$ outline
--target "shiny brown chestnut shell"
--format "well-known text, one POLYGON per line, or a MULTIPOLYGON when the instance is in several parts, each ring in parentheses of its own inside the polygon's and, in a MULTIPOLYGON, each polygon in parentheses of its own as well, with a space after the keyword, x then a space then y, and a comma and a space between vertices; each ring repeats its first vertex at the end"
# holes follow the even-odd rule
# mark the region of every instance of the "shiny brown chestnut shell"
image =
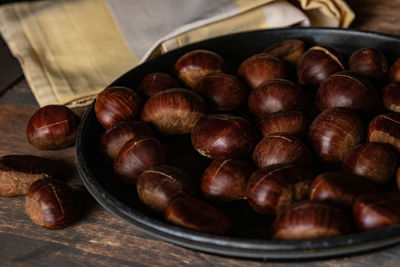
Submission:
POLYGON ((266 166, 277 164, 295 164, 301 166, 310 166, 312 161, 312 157, 310 152, 305 144, 297 137, 282 133, 278 133, 272 134, 266 136, 258 143, 254 149, 252 157, 254 161, 258 168, 262 168, 266 166))
POLYGON ((244 85, 234 76, 228 74, 222 73, 212 73, 207 75, 197 83, 196 87, 193 90, 201 95, 211 107, 216 110, 225 111, 233 110, 245 103, 247 99, 248 91, 244 85))
POLYGON ((278 43, 273 44, 265 49, 263 53, 269 54, 277 57, 291 65, 294 66, 296 65, 298 61, 301 56, 305 51, 305 44, 302 40, 294 39, 289 39, 278 43))
POLYGON ((347 153, 353 149, 357 145, 363 141, 364 135, 364 128, 361 120, 356 111, 348 108, 338 107, 327 109, 320 113, 310 126, 308 134, 310 144, 313 150, 322 161, 333 163, 337 163, 342 161, 347 153))
POLYGON ((367 143, 356 146, 346 156, 343 161, 341 168, 342 172, 350 173, 361 176, 371 181, 379 183, 384 183, 394 176, 398 163, 398 156, 393 149, 393 148, 386 144, 380 143, 367 143))
POLYGON ((400 193, 377 193, 360 198, 353 206, 353 215, 357 228, 361 231, 365 231, 370 230, 377 229, 400 223, 400 193))
POLYGON ((347 214, 339 208, 331 204, 317 201, 302 201, 294 204, 290 206, 280 214, 278 216, 272 226, 271 233, 273 239, 290 239, 294 240, 303 239, 309 239, 329 237, 337 236, 345 234, 351 231, 351 221, 347 214))
POLYGON ((259 85, 253 90, 251 92, 248 99, 248 106, 250 111, 255 115, 259 116, 280 111, 291 110, 302 110, 306 103, 306 96, 304 92, 301 87, 294 83, 290 81, 282 79, 278 79, 276 80, 271 80, 264 82, 259 85))
POLYGON ((351 207, 353 204, 359 197, 376 192, 376 190, 372 183, 366 179, 362 177, 346 173, 333 172, 327 173, 319 174, 315 179, 311 185, 309 199, 312 200, 330 201, 346 206, 351 207))
POLYGON ((315 99, 318 109, 322 111, 328 108, 339 107, 346 107, 355 109, 370 114, 378 110, 380 105, 379 96, 375 89, 368 79, 358 73, 345 71, 346 72, 339 72, 332 75, 322 82, 317 91, 315 99))
POLYGON ((307 198, 309 191, 309 187, 313 178, 313 174, 306 169, 291 165, 272 165, 259 169, 252 174, 247 185, 247 200, 250 205, 257 213, 275 215, 280 213, 284 208, 297 201, 302 200, 307 198))
POLYGON ((167 159, 167 148, 155 138, 146 136, 139 136, 128 141, 121 149, 114 161, 113 167, 117 178, 122 181, 128 183, 135 184, 138 178, 142 172, 155 166, 164 164, 167 159))
POLYGON ((390 83, 383 88, 382 93, 383 104, 386 109, 392 111, 396 112, 400 112, 400 81, 396 81, 390 83))
POLYGON ((105 89, 98 94, 96 98, 96 102, 94 108, 96 116, 99 122, 104 128, 108 128, 120 121, 135 120, 139 118, 142 105, 142 101, 135 91, 125 87, 118 86, 114 86, 105 89))
POLYGON ((386 58, 382 52, 374 48, 360 48, 351 55, 348 61, 348 67, 350 71, 357 72, 366 76, 372 79, 377 79, 377 80, 385 78, 388 71, 388 64, 386 58))
POLYGON ((394 113, 381 114, 373 118, 369 124, 368 129, 368 142, 372 142, 385 143, 391 145, 396 148, 399 153, 400 151, 400 113, 392 112, 394 113))
POLYGON ((297 76, 300 84, 303 84, 315 86, 319 86, 323 80, 324 80, 334 73, 345 70, 339 56, 338 52, 331 48, 326 46, 313 46, 304 53, 300 58, 296 68, 297 72, 297 76))
POLYGON ((196 93, 190 90, 178 88, 168 89, 160 92, 152 96, 145 104, 142 110, 141 116, 141 120, 155 126, 159 130, 163 133, 168 135, 189 133, 197 122, 205 113, 206 109, 206 105, 203 99, 196 93))
POLYGON ((185 172, 175 167, 167 165, 162 165, 153 167, 142 172, 137 181, 137 190, 139 198, 149 207, 155 210, 163 212, 171 201, 178 196, 187 194, 190 195, 194 195, 197 188, 197 183, 185 172))
POLYGON ((42 150, 52 150, 59 149, 74 145, 77 130, 81 119, 70 109, 61 105, 48 105, 39 109, 33 114, 28 123, 26 132, 28 140, 33 147, 42 150))
POLYGON ((246 199, 246 185, 249 178, 253 171, 252 165, 242 160, 224 158, 220 158, 212 161, 208 168, 204 172, 201 179, 200 189, 204 197, 213 200, 221 202, 227 202, 239 199, 246 199))
POLYGON ((214 159, 217 158, 242 158, 250 154, 258 140, 259 136, 255 128, 245 119, 241 117, 228 114, 211 114, 200 119, 193 129, 191 134, 191 138, 193 146, 201 155, 214 159))
POLYGON ((270 134, 281 133, 285 133, 290 135, 301 136, 305 136, 307 132, 308 128, 308 120, 304 114, 300 111, 279 111, 281 112, 272 113, 262 116, 257 119, 255 123, 257 127, 264 137, 270 134))
POLYGON ((131 139, 140 136, 154 136, 153 132, 147 124, 143 122, 139 121, 121 121, 114 125, 109 128, 101 135, 99 144, 100 148, 100 151, 104 154, 105 158, 111 161, 116 157, 124 144, 131 139))
POLYGON ((389 77, 390 81, 400 81, 400 58, 398 58, 392 65, 390 68, 389 73, 389 77))
POLYGON ((247 59, 239 66, 238 73, 239 77, 243 80, 253 89, 262 83, 270 80, 281 79, 288 79, 290 76, 289 72, 286 66, 283 61, 274 56, 267 54, 261 53, 263 54, 257 54, 247 59))
POLYGON ((165 73, 159 72, 154 72, 156 73, 151 73, 145 76, 142 80, 137 89, 137 91, 140 95, 145 97, 148 98, 161 91, 172 88, 179 88, 180 86, 179 82, 173 77, 170 75, 165 73))
POLYGON ((212 73, 221 72, 226 72, 227 67, 223 58, 219 55, 212 51, 204 50, 199 49, 188 52, 179 58, 176 62, 174 66, 174 71, 181 81, 182 81, 188 86, 193 89, 202 78, 208 74, 212 73))
POLYGON ((174 199, 168 206, 164 213, 166 220, 175 224, 188 228, 204 232, 215 234, 223 234, 230 231, 232 223, 230 217, 220 210, 199 199, 186 196, 182 196, 174 199))
POLYGON ((79 200, 78 194, 68 185, 58 180, 45 178, 46 179, 37 180, 30 186, 26 195, 25 208, 27 214, 33 222, 47 229, 58 229, 63 228, 74 222, 77 218, 81 210, 81 203, 79 200))

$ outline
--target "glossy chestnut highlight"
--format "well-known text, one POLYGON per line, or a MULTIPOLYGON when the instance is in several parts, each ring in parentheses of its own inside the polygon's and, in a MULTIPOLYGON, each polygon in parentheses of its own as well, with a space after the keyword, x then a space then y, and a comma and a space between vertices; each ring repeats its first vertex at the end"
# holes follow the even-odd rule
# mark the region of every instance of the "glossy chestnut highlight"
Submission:
POLYGON ((257 127, 264 137, 270 134, 281 133, 297 136, 305 136, 307 132, 308 128, 308 120, 305 115, 305 114, 300 111, 279 111, 281 112, 272 113, 262 116, 257 119, 255 123, 257 127))

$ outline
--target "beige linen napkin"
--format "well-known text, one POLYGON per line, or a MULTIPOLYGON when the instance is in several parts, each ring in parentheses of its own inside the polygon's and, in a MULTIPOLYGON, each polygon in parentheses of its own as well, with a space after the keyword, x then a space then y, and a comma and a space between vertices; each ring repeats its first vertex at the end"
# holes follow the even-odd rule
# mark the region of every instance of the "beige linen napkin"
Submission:
POLYGON ((293 26, 291 25, 347 27, 354 18, 354 14, 342 0, 200 0, 149 0, 145 1, 135 0, 59 0, 27 2, 5 5, 0 8, 0 30, 12 52, 19 60, 33 93, 41 106, 49 104, 65 104, 71 106, 79 106, 89 104, 97 93, 123 73, 147 59, 187 44, 221 35, 252 30, 293 26))

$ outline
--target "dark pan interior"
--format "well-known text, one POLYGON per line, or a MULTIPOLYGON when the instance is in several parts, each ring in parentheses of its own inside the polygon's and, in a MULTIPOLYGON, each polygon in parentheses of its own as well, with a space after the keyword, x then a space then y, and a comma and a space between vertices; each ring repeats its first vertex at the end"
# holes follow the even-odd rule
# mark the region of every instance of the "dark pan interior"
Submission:
MULTIPOLYGON (((112 165, 102 159, 98 150, 99 137, 103 130, 97 121, 94 112, 94 102, 86 111, 79 129, 76 144, 77 166, 83 182, 96 200, 108 210, 148 233, 167 241, 186 247, 212 253, 240 257, 271 259, 291 259, 336 256, 370 250, 393 244, 400 241, 400 224, 380 230, 326 239, 295 241, 276 241, 268 239, 268 226, 271 222, 272 218, 255 214, 250 209, 245 201, 236 201, 219 207, 231 215, 235 222, 232 233, 228 236, 212 235, 186 229, 165 222, 160 215, 146 208, 139 200, 134 186, 127 186, 114 181, 112 171, 112 165)), ((227 61, 231 73, 235 73, 240 63, 249 56, 260 52, 270 44, 287 39, 295 38, 304 40, 309 46, 316 44, 330 45, 339 51, 345 63, 351 53, 361 47, 373 47, 382 51, 391 63, 400 56, 400 38, 375 33, 340 29, 318 28, 290 28, 249 32, 225 36, 205 41, 181 48, 161 56, 132 69, 111 84, 120 85, 135 89, 146 74, 153 72, 164 72, 171 73, 173 65, 177 58, 186 52, 195 49, 207 49, 217 52, 227 61)), ((210 161, 202 157, 192 148, 189 135, 182 136, 161 137, 161 141, 167 145, 171 156, 170 163, 185 170, 198 180, 204 169, 210 161)), ((251 120, 251 115, 241 114, 251 120)))

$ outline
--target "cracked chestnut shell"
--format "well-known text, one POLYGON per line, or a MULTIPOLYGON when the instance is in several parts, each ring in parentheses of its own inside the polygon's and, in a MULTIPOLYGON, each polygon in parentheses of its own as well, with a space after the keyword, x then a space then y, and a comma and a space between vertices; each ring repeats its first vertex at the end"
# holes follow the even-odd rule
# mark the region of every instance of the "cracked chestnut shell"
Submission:
POLYGON ((185 172, 175 167, 167 165, 162 165, 160 166, 156 166, 142 172, 137 181, 137 190, 139 198, 149 207, 155 210, 163 212, 171 201, 178 196, 186 194, 189 195, 194 195, 197 188, 196 182, 185 172))
POLYGON ((260 168, 271 165, 278 164, 296 164, 302 166, 310 166, 312 161, 312 157, 310 152, 306 145, 297 137, 282 133, 277 133, 275 134, 271 134, 266 136, 258 143, 254 149, 252 157, 256 165, 260 168))
POLYGON ((274 56, 267 54, 261 53, 263 54, 257 54, 247 59, 239 66, 238 73, 239 77, 243 80, 253 89, 262 83, 270 80, 281 79, 289 79, 290 75, 285 63, 278 58, 274 56))
POLYGON ((181 87, 179 83, 175 78, 168 74, 160 72, 154 72, 156 73, 151 73, 145 76, 142 80, 137 89, 138 93, 147 98, 148 98, 161 91, 172 88, 176 88, 181 87))
POLYGON ((194 148, 202 155, 213 159, 218 158, 242 158, 249 155, 253 149, 259 138, 259 136, 255 128, 245 119, 241 117, 228 114, 211 114, 200 119, 193 129, 191 135, 191 140, 194 148))
POLYGON ((291 110, 302 110, 306 103, 306 96, 304 92, 301 87, 294 83, 290 81, 282 79, 277 79, 264 82, 251 91, 248 100, 248 106, 250 111, 255 115, 259 116, 280 111, 291 110))
POLYGON ((117 178, 124 182, 135 184, 140 174, 144 171, 158 165, 163 165, 167 159, 167 148, 155 138, 146 136, 139 136, 141 137, 136 137, 127 142, 121 149, 114 161, 113 167, 117 178))
POLYGON ((33 147, 42 150, 52 150, 59 149, 74 145, 77 130, 81 119, 70 109, 61 105, 48 105, 39 109, 33 114, 28 123, 26 132, 28 140, 33 147))
POLYGON ((207 75, 202 79, 201 79, 193 90, 201 95, 212 108, 217 110, 226 111, 233 110, 245 103, 247 99, 248 91, 240 81, 234 76, 223 73, 212 73, 207 75))
POLYGON ((308 120, 306 116, 300 111, 282 111, 273 113, 262 116, 257 119, 255 123, 257 127, 264 137, 270 134, 281 133, 285 133, 290 135, 301 136, 305 136, 307 132, 308 128, 308 120))
POLYGON ((394 176, 398 163, 398 157, 393 148, 386 144, 380 143, 366 143, 357 146, 348 153, 344 159, 341 168, 342 172, 350 173, 361 176, 371 181, 379 183, 384 183, 394 176))
POLYGON ((168 206, 164 213, 166 220, 172 223, 191 229, 214 234, 223 234, 230 231, 232 223, 231 218, 222 211, 214 207, 199 199, 186 196, 182 196, 174 199, 168 206))
POLYGON ((351 55, 348 61, 348 66, 350 71, 357 72, 366 76, 369 78, 379 80, 385 78, 388 71, 388 64, 386 58, 381 51, 374 48, 360 48, 351 55))
POLYGON ((338 52, 330 47, 324 46, 313 46, 304 53, 299 60, 296 70, 297 70, 297 76, 300 84, 303 84, 315 86, 319 86, 323 80, 324 80, 334 73, 345 70, 342 63, 338 52))
POLYGON ((206 109, 206 105, 203 99, 196 93, 187 89, 176 88, 172 89, 168 89, 160 92, 152 96, 145 104, 142 110, 141 116, 141 120, 155 126, 159 130, 163 133, 168 135, 189 133, 197 122, 205 113, 206 109))
POLYGON ((389 73, 389 77, 390 81, 400 81, 400 58, 398 58, 392 65, 390 68, 389 73))
POLYGON ((400 112, 400 81, 396 81, 390 83, 383 88, 382 93, 383 104, 386 109, 392 111, 396 112, 400 112))
POLYGON ((380 97, 373 86, 368 79, 358 73, 345 71, 346 72, 339 72, 332 75, 322 82, 317 91, 315 99, 318 109, 322 111, 328 108, 339 107, 347 107, 371 114, 377 111, 380 106, 380 97))
POLYGON ((331 201, 342 205, 351 207, 356 200, 362 196, 377 192, 372 183, 366 179, 362 177, 346 173, 332 172, 328 173, 319 174, 314 180, 311 186, 309 199, 312 200, 331 201))
POLYGON ((6 155, 1 157, 0 158, 0 196, 6 197, 26 194, 30 185, 37 180, 45 178, 52 178, 56 172, 55 162, 46 158, 29 155, 6 155))
POLYGON ((392 112, 394 113, 381 114, 373 118, 369 124, 368 129, 368 141, 371 142, 385 143, 391 145, 396 148, 399 153, 400 151, 400 113, 392 112))
POLYGON ((305 51, 305 44, 302 40, 294 39, 289 39, 278 43, 273 44, 265 49, 263 53, 269 54, 277 57, 291 65, 294 66, 296 65, 298 61, 301 56, 305 51))
POLYGON ((247 199, 249 204, 257 213, 274 215, 278 214, 289 205, 297 201, 302 200, 307 198, 309 192, 309 188, 313 178, 313 174, 306 169, 292 165, 272 165, 259 169, 252 174, 247 185, 247 199))
POLYGON ((176 62, 174 66, 174 71, 181 81, 182 81, 188 86, 193 89, 202 78, 208 74, 213 73, 225 72, 227 68, 224 60, 221 56, 214 52, 206 50, 199 49, 188 52, 179 58, 176 62))
POLYGON ((114 86, 105 89, 98 94, 96 98, 96 102, 94 108, 96 116, 99 122, 104 128, 108 128, 120 121, 133 120, 139 119, 142 102, 136 92, 128 88, 119 86, 114 86))
POLYGON ((271 233, 273 239, 286 239, 290 240, 309 239, 337 236, 345 234, 351 231, 351 221, 347 214, 339 208, 331 204, 317 201, 303 201, 291 205, 280 214, 278 216, 272 226, 271 233))
POLYGON ((81 205, 77 193, 68 185, 58 180, 45 178, 46 179, 37 180, 30 186, 26 195, 25 208, 27 214, 33 222, 47 229, 58 229, 63 228, 74 222, 77 218, 81 210, 81 205))
POLYGON ((131 139, 140 136, 154 136, 153 132, 147 124, 143 122, 139 121, 121 121, 109 128, 101 135, 99 145, 101 151, 107 159, 111 161, 115 159, 124 144, 131 139))
POLYGON ((322 161, 333 163, 337 163, 342 161, 347 153, 352 150, 355 146, 362 142, 364 135, 364 129, 362 121, 356 111, 348 108, 338 107, 325 110, 317 116, 317 118, 312 123, 308 132, 309 141, 313 150, 322 161))
POLYGON ((252 166, 248 163, 241 160, 224 158, 220 158, 212 161, 212 162, 202 175, 200 187, 203 196, 209 199, 222 202, 227 202, 239 199, 246 199, 246 184, 253 170, 252 166))
POLYGON ((358 229, 362 231, 366 231, 386 227, 391 225, 400 223, 400 193, 379 193, 365 196, 356 201, 353 207, 353 217, 358 229))

